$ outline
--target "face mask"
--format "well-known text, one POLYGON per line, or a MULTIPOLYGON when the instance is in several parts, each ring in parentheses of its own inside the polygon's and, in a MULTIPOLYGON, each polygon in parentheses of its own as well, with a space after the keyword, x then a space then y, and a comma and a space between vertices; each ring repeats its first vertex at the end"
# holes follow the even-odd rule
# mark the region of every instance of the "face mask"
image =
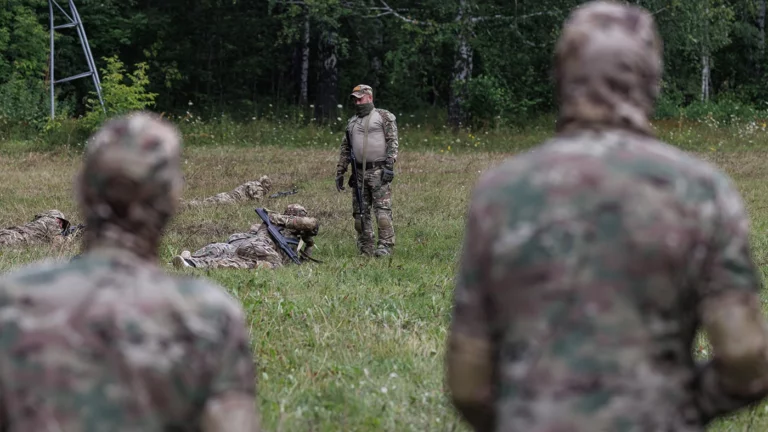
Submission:
POLYGON ((358 117, 364 117, 368 115, 372 111, 374 107, 373 103, 364 103, 366 104, 361 104, 355 105, 356 111, 358 117))

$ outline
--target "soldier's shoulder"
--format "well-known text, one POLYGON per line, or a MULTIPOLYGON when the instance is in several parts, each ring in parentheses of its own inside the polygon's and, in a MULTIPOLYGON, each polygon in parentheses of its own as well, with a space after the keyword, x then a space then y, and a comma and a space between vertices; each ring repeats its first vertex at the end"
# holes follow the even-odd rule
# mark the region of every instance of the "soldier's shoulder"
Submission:
POLYGON ((68 261, 50 258, 22 266, 0 277, 0 307, 12 306, 24 298, 49 299, 51 304, 57 304, 61 306, 71 301, 77 301, 78 295, 72 292, 87 289, 85 282, 101 272, 103 274, 108 273, 108 269, 87 260, 79 260, 68 261), (67 293, 64 297, 61 293, 67 293))
POLYGON ((730 183, 730 179, 719 169, 711 163, 696 157, 668 144, 651 137, 642 137, 626 133, 587 132, 571 135, 553 137, 527 151, 507 159, 497 166, 486 171, 480 178, 476 187, 484 194, 493 195, 499 188, 503 189, 523 181, 527 186, 523 189, 534 187, 527 179, 549 175, 557 175, 567 168, 570 176, 580 172, 588 172, 594 177, 600 172, 600 176, 605 178, 614 177, 627 179, 639 176, 665 178, 672 182, 682 181, 688 183, 692 182, 717 189, 730 183))
POLYGON ((215 316, 226 315, 232 318, 242 319, 244 315, 240 303, 229 293, 221 286, 211 281, 201 277, 177 276, 173 276, 173 281, 176 288, 186 304, 186 308, 204 316, 215 316))
POLYGON ((377 112, 385 119, 390 121, 394 121, 397 119, 396 118, 395 114, 390 111, 387 110, 382 108, 376 108, 377 112))
POLYGON ((537 149, 540 157, 545 159, 566 160, 572 156, 575 161, 592 158, 601 160, 606 166, 612 163, 629 168, 644 167, 661 167, 669 172, 674 172, 682 176, 695 177, 721 177, 724 173, 713 164, 651 136, 643 136, 622 132, 594 133, 586 132, 572 136, 553 138, 543 144, 537 149))
POLYGON ((67 261, 60 259, 47 258, 43 260, 38 261, 21 266, 1 277, 0 278, 0 287, 5 290, 16 288, 30 288, 43 285, 48 286, 64 279, 87 277, 89 273, 93 271, 93 266, 80 260, 67 261))

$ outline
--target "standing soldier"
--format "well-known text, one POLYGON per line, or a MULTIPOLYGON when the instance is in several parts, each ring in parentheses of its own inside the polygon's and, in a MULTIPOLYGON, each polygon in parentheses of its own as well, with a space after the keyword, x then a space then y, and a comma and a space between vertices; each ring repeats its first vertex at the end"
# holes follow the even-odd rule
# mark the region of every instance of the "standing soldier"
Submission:
POLYGON ((394 167, 398 154, 398 135, 396 117, 390 112, 384 109, 374 108, 372 87, 365 85, 358 85, 351 94, 356 104, 356 115, 349 119, 345 135, 342 141, 340 155, 336 171, 336 186, 338 191, 344 191, 343 178, 348 166, 352 161, 352 153, 357 163, 358 178, 350 177, 348 185, 353 189, 353 215, 355 219, 355 228, 358 233, 357 247, 361 254, 379 257, 392 254, 395 243, 395 237, 391 205, 391 182, 394 177, 394 167), (374 250, 375 241, 370 213, 371 205, 375 214, 378 227, 378 247, 374 250), (360 189, 363 203, 362 210, 354 194, 355 182, 360 189))
POLYGON ((218 431, 255 431, 259 429, 255 400, 255 376, 248 332, 241 307, 222 288, 201 280, 172 278, 157 266, 157 256, 163 230, 176 209, 182 188, 180 161, 181 144, 176 129, 154 116, 140 113, 110 121, 89 141, 83 168, 76 183, 79 203, 88 227, 83 236, 85 253, 77 260, 66 263, 47 262, 27 267, 0 280, 0 413, 0 430, 7 431, 154 431, 185 430, 218 431))
POLYGON ((556 50, 555 73, 560 110, 556 136, 541 146, 486 173, 473 191, 448 343, 447 382, 455 405, 475 430, 543 432, 650 431, 703 432, 709 421, 760 400, 768 393, 768 333, 760 305, 760 278, 750 253, 748 221, 740 196, 731 179, 714 167, 654 138, 649 120, 660 88, 662 46, 652 16, 642 8, 592 1, 575 10, 566 23, 556 50), (692 356, 692 345, 700 324, 709 336, 715 358, 697 365, 692 356))

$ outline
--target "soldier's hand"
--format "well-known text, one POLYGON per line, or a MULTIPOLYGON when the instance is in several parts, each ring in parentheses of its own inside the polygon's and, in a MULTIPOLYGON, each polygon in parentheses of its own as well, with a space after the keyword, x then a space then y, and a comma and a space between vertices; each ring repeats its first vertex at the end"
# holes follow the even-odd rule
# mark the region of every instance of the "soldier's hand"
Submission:
POLYGON ((339 191, 340 192, 345 190, 344 184, 344 178, 343 174, 337 174, 336 179, 336 185, 337 191, 339 191))
POLYGON ((390 168, 384 167, 382 171, 382 181, 385 185, 386 184, 390 183, 393 179, 395 174, 392 168, 390 168))

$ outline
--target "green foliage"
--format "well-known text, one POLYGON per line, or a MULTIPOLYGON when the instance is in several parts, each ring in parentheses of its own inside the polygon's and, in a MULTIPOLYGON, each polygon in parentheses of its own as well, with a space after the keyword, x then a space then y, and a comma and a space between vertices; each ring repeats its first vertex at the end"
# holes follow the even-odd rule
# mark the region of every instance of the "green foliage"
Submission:
POLYGON ((523 97, 515 97, 510 88, 498 78, 492 75, 480 75, 470 80, 467 87, 467 98, 464 105, 465 109, 472 114, 470 126, 476 129, 493 128, 506 124, 521 124, 520 120, 530 118, 539 100, 534 100, 523 97))
MULTIPOLYGON (((287 110, 299 100, 303 48, 309 49, 308 104, 323 108, 323 115, 339 116, 337 105, 346 106, 349 89, 360 82, 374 86, 377 105, 407 115, 447 109, 455 85, 458 37, 466 37, 472 52, 472 69, 463 106, 474 129, 514 124, 556 110, 551 77, 552 50, 566 15, 580 0, 523 0, 511 3, 498 0, 424 0, 416 3, 406 0, 390 0, 385 3, 330 0, 301 0, 207 1, 167 0, 161 3, 130 0, 83 0, 78 4, 95 58, 120 59, 126 65, 137 65, 138 71, 129 75, 109 64, 105 67, 122 77, 103 77, 111 114, 128 108, 151 108, 182 115, 192 101, 197 112, 206 118, 219 117, 224 112, 237 119, 266 118, 276 109, 287 110), (134 84, 132 78, 141 76, 142 83, 134 84), (334 73, 325 73, 327 65, 334 73)), ((657 118, 676 117, 681 109, 700 99, 702 56, 710 58, 713 100, 724 94, 762 109, 768 107, 768 56, 762 47, 757 3, 732 0, 644 0, 641 5, 655 14, 665 44, 665 88, 656 113, 657 118)), ((40 81, 45 83, 48 65, 47 3, 43 0, 0 0, 0 85, 15 81, 2 91, 24 101, 16 118, 22 127, 30 123, 40 81)), ((84 79, 57 86, 57 100, 75 101, 71 112, 85 116, 90 129, 102 119, 90 80, 84 79)), ((56 77, 81 74, 87 66, 74 28, 57 31, 56 77)), ((705 109, 694 105, 691 116, 705 109)), ((58 25, 64 17, 56 11, 58 25)), ((445 121, 447 112, 435 117, 445 121)))
POLYGON ((39 126, 44 125, 46 120, 49 116, 47 104, 48 100, 46 89, 42 81, 36 81, 25 79, 18 75, 14 74, 9 80, 0 85, 0 116, 17 123, 21 126, 30 126, 37 130, 39 126))
POLYGON ((752 121, 766 116, 766 112, 755 109, 755 107, 744 103, 728 95, 722 95, 715 101, 705 102, 695 101, 680 111, 686 118, 700 120, 711 119, 721 124, 727 125, 752 121))
POLYGON ((655 112, 655 118, 660 119, 679 116, 683 103, 683 96, 682 92, 663 83, 662 87, 662 91, 658 100, 657 100, 655 112))
POLYGON ((464 102, 464 107, 467 111, 472 113, 472 119, 470 124, 475 127, 482 125, 487 126, 496 126, 501 118, 514 110, 514 105, 506 87, 494 76, 481 75, 470 80, 467 86, 467 98, 464 102))
POLYGON ((146 91, 149 81, 147 75, 148 67, 147 63, 138 63, 132 73, 126 74, 124 65, 116 56, 103 59, 107 64, 106 68, 102 70, 101 82, 102 86, 102 94, 104 101, 104 111, 99 103, 95 92, 90 93, 92 97, 87 100, 88 112, 82 121, 87 130, 95 130, 105 119, 132 111, 143 110, 153 106, 157 94, 146 91))
POLYGON ((11 76, 20 76, 24 78, 33 78, 42 79, 45 75, 47 68, 48 35, 44 27, 37 19, 35 9, 45 4, 44 0, 0 0, 0 83, 9 80, 11 76))

